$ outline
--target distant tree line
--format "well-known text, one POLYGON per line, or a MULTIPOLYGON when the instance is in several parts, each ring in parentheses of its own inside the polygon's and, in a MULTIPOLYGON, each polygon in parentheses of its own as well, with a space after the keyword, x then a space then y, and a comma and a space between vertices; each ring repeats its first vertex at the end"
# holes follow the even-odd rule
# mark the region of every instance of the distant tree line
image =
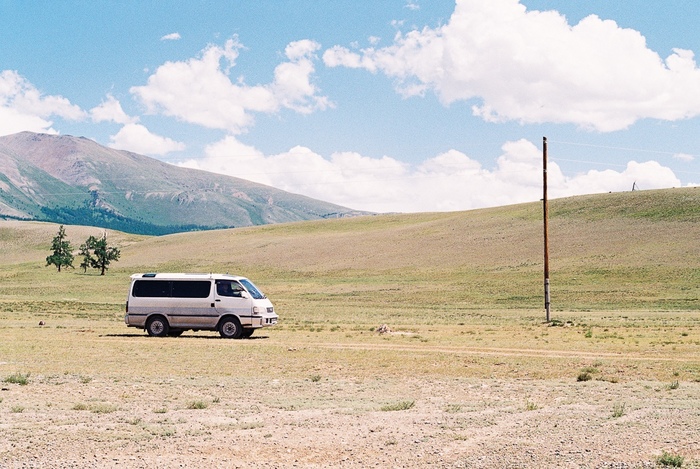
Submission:
MULTIPOLYGON (((83 256, 83 260, 80 266, 86 272, 88 267, 100 270, 100 275, 104 275, 112 261, 117 261, 120 256, 120 251, 117 247, 108 245, 106 231, 101 238, 91 236, 81 245, 79 255, 83 256)), ((73 264, 74 258, 73 251, 73 247, 66 237, 64 226, 60 225, 58 233, 52 240, 52 254, 46 257, 46 266, 54 265, 60 273, 63 267, 67 267, 74 268, 73 264)))
POLYGON ((231 228, 235 226, 211 226, 191 224, 177 225, 158 225, 133 219, 104 210, 87 206, 81 207, 58 207, 54 208, 42 207, 41 211, 45 221, 70 225, 76 225, 93 226, 121 231, 129 233, 157 236, 181 232, 210 230, 215 229, 231 228))

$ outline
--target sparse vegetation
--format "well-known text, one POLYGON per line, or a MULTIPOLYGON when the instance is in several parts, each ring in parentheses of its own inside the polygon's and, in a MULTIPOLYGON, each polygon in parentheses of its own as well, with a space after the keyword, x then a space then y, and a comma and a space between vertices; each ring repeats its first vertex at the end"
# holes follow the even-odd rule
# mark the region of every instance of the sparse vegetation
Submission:
POLYGON ((191 410, 198 410, 205 409, 209 406, 206 402, 199 400, 195 401, 193 401, 188 404, 187 408, 191 410))
POLYGON ((416 401, 401 401, 399 402, 385 405, 381 407, 381 411, 399 411, 408 410, 414 407, 416 401))
POLYGON ((29 384, 29 374, 23 374, 18 372, 8 376, 4 380, 5 383, 18 384, 23 386, 29 384))
POLYGON ((657 463, 660 465, 670 467, 682 467, 684 461, 684 457, 677 454, 670 453, 664 450, 661 455, 657 459, 657 463))
POLYGON ((462 405, 458 404, 450 404, 445 408, 445 412, 450 413, 457 413, 462 411, 462 405))
POLYGON ((100 414, 106 414, 114 412, 118 410, 118 407, 115 405, 107 403, 97 403, 89 406, 89 410, 93 413, 100 414))
POLYGON ((614 404, 613 408, 612 415, 613 418, 617 418, 621 417, 626 414, 625 413, 625 407, 626 407, 625 403, 616 403, 618 404, 614 404))

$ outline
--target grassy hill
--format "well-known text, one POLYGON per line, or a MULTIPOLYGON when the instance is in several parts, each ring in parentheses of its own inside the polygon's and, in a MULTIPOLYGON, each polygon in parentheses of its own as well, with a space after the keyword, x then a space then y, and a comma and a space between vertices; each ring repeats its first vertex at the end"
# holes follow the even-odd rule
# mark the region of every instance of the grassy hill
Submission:
MULTIPOLYGON (((234 272, 250 276, 286 309, 314 317, 329 314, 356 314, 371 322, 384 322, 405 316, 418 317, 427 322, 435 312, 447 319, 457 321, 466 312, 488 309, 543 310, 542 241, 542 210, 539 202, 489 209, 461 212, 371 216, 147 237, 109 231, 109 241, 121 247, 122 256, 104 280, 76 271, 58 274, 42 266, 57 225, 6 221, 0 223, 0 255, 3 259, 0 299, 16 298, 20 283, 37 277, 44 283, 58 286, 46 296, 60 302, 73 288, 89 301, 104 299, 107 286, 107 298, 121 306, 130 272, 147 271, 234 272)), ((550 205, 550 271, 553 311, 626 310, 697 310, 700 296, 700 190, 689 188, 599 195, 553 200, 550 205)), ((90 234, 100 235, 101 229, 69 226, 66 233, 76 247, 90 234)))

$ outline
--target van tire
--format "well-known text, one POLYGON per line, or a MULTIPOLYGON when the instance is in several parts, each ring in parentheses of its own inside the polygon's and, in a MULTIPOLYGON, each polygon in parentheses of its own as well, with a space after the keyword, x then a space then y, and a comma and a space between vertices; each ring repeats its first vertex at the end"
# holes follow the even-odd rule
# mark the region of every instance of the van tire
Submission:
POLYGON ((242 337, 244 338, 248 338, 252 336, 255 330, 254 328, 244 328, 242 332, 242 337))
POLYGON ((169 331, 169 325, 166 319, 162 316, 154 316, 149 318, 146 324, 146 330, 149 336, 156 337, 164 337, 168 335, 169 331))
POLYGON ((222 338, 233 339, 240 339, 243 333, 243 329, 238 318, 233 316, 229 316, 224 318, 220 321, 218 329, 220 334, 222 338))

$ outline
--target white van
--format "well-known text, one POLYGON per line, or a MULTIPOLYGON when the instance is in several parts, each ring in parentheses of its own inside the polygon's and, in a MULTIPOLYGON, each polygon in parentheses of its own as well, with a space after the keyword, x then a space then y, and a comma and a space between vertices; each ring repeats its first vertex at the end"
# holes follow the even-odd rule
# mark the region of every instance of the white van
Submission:
POLYGON ((244 337, 250 337, 257 328, 275 325, 279 319, 273 306, 264 294, 247 278, 225 274, 144 273, 132 274, 126 306, 125 322, 127 326, 144 328, 150 336, 164 337, 169 336, 178 337, 184 330, 218 330, 222 337, 236 339, 244 337))

